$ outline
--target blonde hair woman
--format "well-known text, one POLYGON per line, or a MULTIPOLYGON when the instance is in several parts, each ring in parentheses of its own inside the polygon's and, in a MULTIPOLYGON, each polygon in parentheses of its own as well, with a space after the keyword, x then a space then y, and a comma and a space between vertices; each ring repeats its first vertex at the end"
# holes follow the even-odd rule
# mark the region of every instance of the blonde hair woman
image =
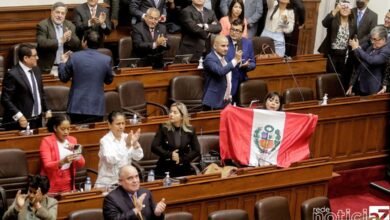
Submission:
POLYGON ((186 106, 182 103, 176 102, 171 105, 169 117, 170 120, 160 126, 154 138, 152 145, 152 152, 160 157, 157 163, 157 166, 155 172, 156 178, 162 178, 165 176, 165 172, 169 172, 171 177, 190 175, 195 174, 195 171, 191 168, 190 163, 193 159, 199 155, 200 149, 195 130, 190 124, 188 112, 186 106))

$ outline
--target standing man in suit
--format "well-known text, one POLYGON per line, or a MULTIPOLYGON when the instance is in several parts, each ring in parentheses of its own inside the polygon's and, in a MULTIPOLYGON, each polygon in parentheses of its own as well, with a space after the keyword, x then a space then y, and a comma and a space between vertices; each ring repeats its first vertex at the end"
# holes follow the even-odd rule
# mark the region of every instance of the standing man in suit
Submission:
POLYGON ((357 31, 357 36, 360 43, 364 43, 369 40, 370 36, 370 31, 377 25, 378 21, 378 15, 367 7, 369 0, 356 0, 356 5, 357 7, 352 9, 352 12, 356 21, 357 27, 358 33, 357 31))
POLYGON ((103 46, 104 39, 104 35, 109 35, 111 32, 111 23, 109 19, 109 14, 108 9, 102 7, 98 4, 98 0, 87 0, 87 2, 80 5, 75 9, 74 14, 74 22, 76 26, 77 35, 81 38, 84 36, 85 31, 90 30, 94 30, 100 34, 100 46, 103 46))
POLYGON ((164 51, 168 49, 166 34, 166 29, 164 25, 158 23, 160 17, 160 13, 158 9, 154 8, 150 8, 146 11, 146 15, 144 18, 144 22, 140 22, 133 26, 132 36, 133 42, 133 46, 135 53, 139 58, 143 58, 144 63, 148 66, 152 65, 155 68, 163 68, 163 55, 164 51))
POLYGON ((192 5, 188 6, 181 11, 180 19, 182 23, 182 39, 180 45, 178 54, 193 54, 193 60, 198 60, 209 48, 210 42, 210 38, 211 34, 218 34, 222 29, 213 11, 210 10, 204 7, 204 0, 192 0, 192 5))
POLYGON ((104 4, 105 3, 109 5, 110 5, 110 16, 109 16, 111 20, 113 30, 114 29, 118 26, 119 11, 120 1, 121 0, 104 0, 104 4))
POLYGON ((226 61, 232 61, 235 57, 236 51, 241 50, 242 52, 242 62, 238 65, 232 70, 232 80, 231 95, 233 99, 233 103, 238 101, 237 93, 240 84, 248 79, 247 72, 251 71, 255 69, 256 65, 252 41, 242 36, 244 28, 244 24, 242 20, 238 19, 233 21, 231 25, 230 32, 229 36, 227 37, 229 42, 228 46, 228 50, 226 56, 226 61))
POLYGON ((18 53, 19 63, 10 70, 5 76, 3 80, 1 103, 4 108, 3 125, 8 130, 25 129, 29 123, 30 128, 37 128, 42 126, 42 115, 44 112, 46 118, 51 118, 51 112, 47 109, 40 69, 37 66, 38 57, 36 48, 30 44, 22 44, 19 46, 18 53))
POLYGON ((39 57, 38 65, 43 72, 50 72, 54 65, 56 70, 62 54, 70 50, 78 50, 80 45, 80 41, 76 34, 76 29, 73 23, 65 19, 67 11, 67 8, 65 4, 61 2, 57 2, 52 6, 51 13, 51 17, 43 20, 37 25, 37 30, 36 34, 37 42, 37 49, 39 57))
POLYGON ((156 8, 159 10, 160 14, 159 22, 165 22, 167 17, 167 10, 166 1, 164 0, 131 0, 130 3, 130 12, 131 16, 135 17, 138 23, 139 22, 144 20, 146 15, 146 11, 150 8, 156 8))
POLYGON ((70 116, 72 123, 89 123, 102 121, 105 114, 104 83, 109 85, 113 80, 113 74, 111 68, 111 57, 108 56, 101 53, 96 50, 98 48, 100 40, 100 35, 95 31, 90 30, 85 33, 82 42, 83 50, 72 54, 68 52, 63 55, 59 67, 59 79, 63 82, 67 82, 72 79, 72 82, 69 97, 67 112, 70 116))
MULTIPOLYGON (((245 0, 244 3, 244 10, 245 8, 244 14, 247 21, 248 34, 248 38, 252 38, 256 35, 259 24, 258 23, 263 14, 263 0, 245 0)), ((221 16, 226 16, 228 15, 229 5, 230 5, 232 0, 221 0, 220 5, 221 16)))
POLYGON ((240 50, 236 51, 233 59, 229 62, 226 57, 228 51, 229 43, 228 39, 222 35, 217 35, 214 41, 213 50, 207 55, 204 61, 205 81, 204 95, 202 102, 204 110, 210 110, 221 109, 231 102, 232 98, 231 90, 232 86, 232 74, 237 74, 237 72, 233 72, 237 65, 239 65, 242 59, 242 51, 240 50))
POLYGON ((137 171, 132 165, 127 165, 119 169, 119 186, 105 197, 103 205, 103 211, 104 219, 132 219, 155 220, 164 220, 164 213, 166 206, 164 197, 158 204, 154 203, 151 192, 148 190, 140 187, 140 179, 137 171))

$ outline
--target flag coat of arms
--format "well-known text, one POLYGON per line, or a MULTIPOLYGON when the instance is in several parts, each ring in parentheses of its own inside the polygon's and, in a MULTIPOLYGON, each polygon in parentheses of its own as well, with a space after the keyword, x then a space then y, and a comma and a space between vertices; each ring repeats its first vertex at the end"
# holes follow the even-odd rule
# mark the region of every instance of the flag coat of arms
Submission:
POLYGON ((310 138, 315 129, 318 119, 317 115, 264 110, 260 109, 249 109, 236 107, 229 105, 221 112, 220 129, 220 147, 221 159, 232 159, 243 165, 253 166, 276 165, 283 167, 289 167, 291 163, 303 160, 308 158, 310 154, 309 145, 310 138))

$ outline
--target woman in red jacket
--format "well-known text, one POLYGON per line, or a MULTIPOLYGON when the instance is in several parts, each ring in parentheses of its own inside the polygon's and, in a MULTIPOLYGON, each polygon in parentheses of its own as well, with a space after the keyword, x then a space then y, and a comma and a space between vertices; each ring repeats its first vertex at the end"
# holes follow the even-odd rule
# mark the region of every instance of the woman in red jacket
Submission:
POLYGON ((48 131, 53 132, 51 136, 44 137, 40 146, 40 155, 42 163, 41 174, 48 176, 50 183, 50 188, 49 193, 55 193, 68 192, 75 189, 74 179, 77 167, 78 168, 85 166, 85 161, 83 157, 80 153, 75 152, 75 146, 77 143, 76 137, 69 136, 70 128, 70 123, 69 118, 65 115, 58 115, 49 119, 47 125, 48 131))

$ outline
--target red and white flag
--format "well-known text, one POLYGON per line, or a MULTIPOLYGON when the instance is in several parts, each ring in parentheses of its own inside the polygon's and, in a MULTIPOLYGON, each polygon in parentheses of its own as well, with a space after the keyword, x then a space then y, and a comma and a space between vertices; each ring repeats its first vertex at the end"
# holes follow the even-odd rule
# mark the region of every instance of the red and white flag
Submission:
POLYGON ((256 109, 239 108, 229 105, 221 112, 220 129, 220 147, 221 159, 232 159, 243 165, 254 166, 261 166, 273 164, 282 167, 289 167, 291 163, 303 160, 308 158, 310 154, 309 145, 310 138, 316 127, 318 116, 311 114, 304 114, 256 109))

